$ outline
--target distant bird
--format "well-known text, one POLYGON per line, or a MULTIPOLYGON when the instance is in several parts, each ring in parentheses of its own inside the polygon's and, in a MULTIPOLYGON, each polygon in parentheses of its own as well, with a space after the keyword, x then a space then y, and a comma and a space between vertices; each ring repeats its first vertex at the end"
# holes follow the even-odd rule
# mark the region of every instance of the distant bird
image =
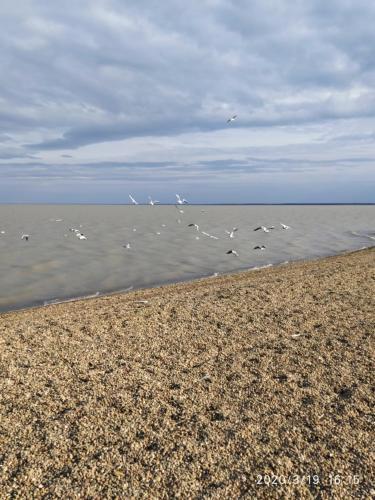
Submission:
POLYGON ((152 199, 149 195, 148 199, 149 197, 149 204, 153 206, 154 205, 160 203, 158 200, 152 200, 152 199))
POLYGON ((127 245, 123 245, 123 248, 130 249, 131 249, 131 247, 130 243, 125 244, 127 245))
POLYGON ((291 227, 280 222, 280 224, 282 228, 282 229, 287 230, 291 228, 291 227))
POLYGON ((195 224, 196 223, 192 223, 187 225, 189 226, 187 227, 195 227, 198 232, 199 230, 199 225, 195 224))
POLYGON ((229 235, 229 238, 234 238, 234 234, 237 230, 238 232, 238 228, 234 228, 230 231, 226 231, 228 230, 224 231, 229 235))
POLYGON ((187 200, 183 198, 181 199, 180 195, 178 194, 176 194, 177 202, 180 205, 189 203, 188 202, 187 200))
POLYGON ((262 230, 267 233, 271 230, 274 229, 274 226, 271 226, 267 228, 267 227, 264 226, 260 226, 256 228, 255 227, 254 231, 262 230))
POLYGON ((27 241, 28 241, 30 236, 27 234, 22 234, 21 239, 27 241))
POLYGON ((138 205, 138 202, 132 197, 133 196, 129 194, 129 197, 131 201, 134 205, 138 205))
POLYGON ((202 234, 210 238, 217 240, 219 239, 218 237, 211 235, 208 233, 204 231, 201 231, 201 235, 202 234))
POLYGON ((227 122, 228 123, 230 123, 236 120, 237 119, 237 115, 234 115, 228 119, 227 122))
POLYGON ((3 229, 1 232, 0 230, 0 234, 5 234, 5 231, 3 229))
POLYGON ((81 233, 80 232, 76 232, 76 236, 81 240, 87 240, 87 237, 81 233))
POLYGON ((267 248, 263 245, 258 245, 254 247, 254 250, 263 250, 267 248))
POLYGON ((228 251, 227 250, 226 254, 233 254, 238 257, 239 256, 237 252, 234 250, 232 249, 228 251))

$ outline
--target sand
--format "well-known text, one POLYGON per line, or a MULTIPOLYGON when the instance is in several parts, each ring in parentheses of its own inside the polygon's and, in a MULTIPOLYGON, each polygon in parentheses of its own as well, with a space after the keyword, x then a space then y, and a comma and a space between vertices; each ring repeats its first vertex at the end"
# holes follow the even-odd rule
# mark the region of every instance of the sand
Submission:
POLYGON ((375 248, 335 257, 146 290, 4 314, 0 314, 0 498, 369 498, 374 495, 373 396, 375 309, 375 248))

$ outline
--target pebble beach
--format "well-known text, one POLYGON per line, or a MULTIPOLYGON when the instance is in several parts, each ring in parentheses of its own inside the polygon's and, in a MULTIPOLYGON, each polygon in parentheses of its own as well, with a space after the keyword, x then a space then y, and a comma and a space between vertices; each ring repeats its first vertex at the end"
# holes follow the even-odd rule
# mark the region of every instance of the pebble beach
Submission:
POLYGON ((369 498, 374 496, 373 395, 375 310, 375 248, 313 260, 121 294, 0 314, 0 498, 369 498))

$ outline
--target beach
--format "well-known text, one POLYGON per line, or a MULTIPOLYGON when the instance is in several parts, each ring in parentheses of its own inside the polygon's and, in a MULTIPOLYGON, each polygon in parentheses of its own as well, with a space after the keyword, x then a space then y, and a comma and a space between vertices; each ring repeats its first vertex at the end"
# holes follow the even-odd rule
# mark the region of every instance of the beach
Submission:
POLYGON ((369 498, 374 495, 373 396, 375 309, 375 248, 311 261, 306 261, 132 292, 0 314, 0 490, 2 498, 116 498, 369 498))

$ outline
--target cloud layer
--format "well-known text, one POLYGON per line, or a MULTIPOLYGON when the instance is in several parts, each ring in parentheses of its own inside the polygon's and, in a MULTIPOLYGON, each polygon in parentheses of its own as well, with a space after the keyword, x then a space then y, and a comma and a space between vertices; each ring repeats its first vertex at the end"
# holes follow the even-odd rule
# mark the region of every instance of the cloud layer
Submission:
MULTIPOLYGON (((320 201, 328 183, 340 171, 340 191, 330 190, 326 201, 375 201, 374 189, 375 87, 374 28, 375 5, 361 0, 306 1, 268 0, 248 2, 244 0, 162 1, 81 0, 61 3, 44 0, 4 1, 2 5, 0 100, 0 175, 3 181, 0 187, 0 200, 12 201, 8 188, 22 181, 33 199, 47 200, 50 186, 61 201, 70 201, 70 195, 85 177, 99 201, 111 201, 110 187, 101 195, 100 184, 122 183, 124 190, 135 182, 149 189, 156 182, 159 199, 179 185, 193 195, 216 201, 229 198, 218 185, 225 184, 232 190, 233 201, 254 197, 253 186, 262 184, 263 176, 278 173, 275 200, 291 196, 290 183, 295 184, 307 201, 320 201), (240 118, 228 126, 225 120, 235 112, 240 118), (41 178, 49 188, 44 192, 35 187, 41 178), (311 183, 310 175, 319 175, 322 182, 311 183), (207 190, 197 189, 196 183, 205 182, 207 190), (354 200, 349 188, 354 184, 356 188, 354 200)), ((259 197, 269 198, 263 186, 259 197)))

